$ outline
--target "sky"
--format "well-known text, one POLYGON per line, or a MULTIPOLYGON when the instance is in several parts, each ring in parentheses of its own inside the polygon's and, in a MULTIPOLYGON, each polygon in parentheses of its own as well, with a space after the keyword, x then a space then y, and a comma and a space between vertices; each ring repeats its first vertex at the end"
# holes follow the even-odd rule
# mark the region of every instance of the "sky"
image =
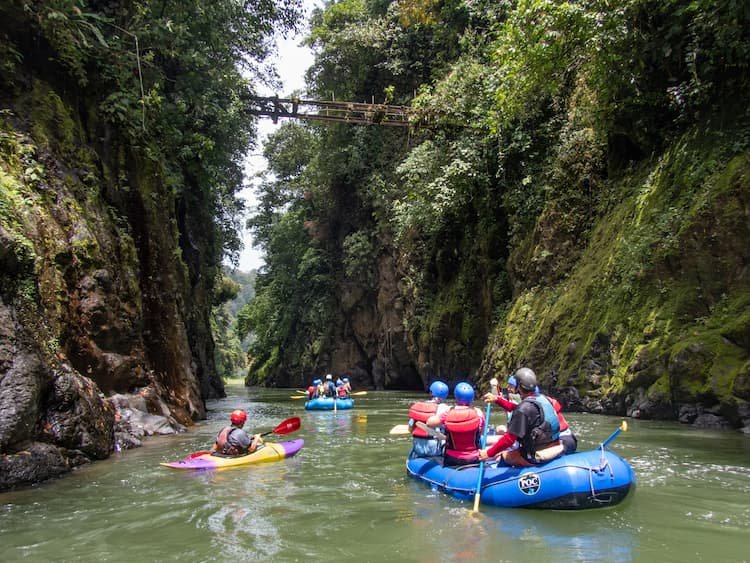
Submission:
MULTIPOLYGON (((304 77, 305 71, 313 64, 313 54, 308 48, 299 46, 306 33, 305 29, 303 32, 295 36, 286 38, 281 37, 277 38, 278 52, 276 59, 276 64, 283 86, 279 92, 259 90, 260 95, 272 95, 277 94, 281 97, 289 97, 293 91, 305 89, 304 77)), ((255 151, 246 157, 245 172, 245 183, 249 185, 251 176, 256 173, 266 169, 266 162, 261 153, 263 142, 268 135, 273 132, 281 125, 281 120, 276 124, 269 118, 260 117, 258 121, 258 142, 255 151)), ((239 270, 247 272, 251 270, 260 268, 264 263, 263 254, 252 246, 252 235, 244 227, 246 216, 242 221, 243 229, 241 235, 244 247, 240 255, 239 270)), ((256 200, 253 187, 250 186, 239 192, 239 197, 245 200, 248 217, 254 209, 256 200)), ((306 0, 305 4, 308 16, 311 9, 318 2, 306 0)))

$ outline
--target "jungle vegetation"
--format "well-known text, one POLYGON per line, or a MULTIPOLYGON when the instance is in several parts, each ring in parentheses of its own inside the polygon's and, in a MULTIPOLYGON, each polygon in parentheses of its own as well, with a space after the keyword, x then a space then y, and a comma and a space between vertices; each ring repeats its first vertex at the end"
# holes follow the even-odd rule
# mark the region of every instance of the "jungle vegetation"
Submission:
POLYGON ((261 207, 249 222, 268 259, 257 280, 255 300, 241 313, 240 331, 254 333, 248 382, 283 382, 326 369, 349 370, 355 358, 374 385, 396 385, 398 374, 374 377, 377 362, 418 374, 419 386, 438 376, 453 381, 464 378, 480 383, 524 364, 534 366, 547 388, 564 391, 581 407, 602 411, 675 418, 686 403, 698 403, 737 422, 750 400, 750 284, 747 277, 749 120, 750 6, 737 0, 473 0, 340 0, 315 11, 307 41, 316 56, 308 75, 308 91, 319 98, 410 105, 421 113, 411 129, 286 123, 264 147, 271 171, 260 192, 261 207), (396 292, 400 323, 397 334, 407 357, 388 341, 393 330, 383 330, 378 305, 384 292, 396 292), (335 355, 341 340, 356 340, 357 354, 335 355), (361 316, 369 309, 371 330, 362 329, 361 316))

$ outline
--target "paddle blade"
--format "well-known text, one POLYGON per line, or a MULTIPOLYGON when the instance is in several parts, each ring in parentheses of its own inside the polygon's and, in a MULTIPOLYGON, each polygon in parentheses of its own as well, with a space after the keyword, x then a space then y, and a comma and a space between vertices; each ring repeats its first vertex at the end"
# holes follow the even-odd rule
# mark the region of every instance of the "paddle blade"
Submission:
POLYGON ((351 393, 350 392, 350 396, 363 396, 367 395, 368 392, 366 391, 360 391, 351 393))
POLYGON ((308 397, 304 396, 290 396, 289 398, 294 400, 299 399, 305 399, 308 397))
POLYGON ((301 421, 299 417, 293 417, 283 421, 276 427, 272 431, 273 433, 278 434, 287 434, 295 431, 299 429, 301 425, 301 421))
POLYGON ((204 455, 212 453, 209 451, 199 451, 193 453, 186 457, 188 458, 185 459, 191 459, 204 455))
POLYGON ((409 429, 407 424, 400 424, 402 425, 397 425, 392 428, 389 433, 389 434, 394 435, 404 435, 409 434, 409 429))

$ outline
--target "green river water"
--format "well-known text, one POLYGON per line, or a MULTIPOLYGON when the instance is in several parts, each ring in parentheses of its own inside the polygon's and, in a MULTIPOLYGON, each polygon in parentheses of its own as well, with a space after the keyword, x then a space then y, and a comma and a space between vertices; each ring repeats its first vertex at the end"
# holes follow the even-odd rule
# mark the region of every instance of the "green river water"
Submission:
MULTIPOLYGON (((411 439, 388 435, 393 425, 406 423, 408 405, 423 395, 398 392, 373 392, 357 399, 353 410, 337 412, 303 411, 303 400, 290 400, 293 390, 249 389, 237 385, 227 386, 228 398, 209 402, 209 418, 182 435, 147 439, 145 447, 112 455, 110 459, 79 469, 67 477, 27 489, 0 494, 0 561, 520 561, 717 562, 750 560, 750 437, 738 433, 697 430, 674 423, 629 420, 629 431, 620 435, 610 447, 632 464, 637 476, 637 488, 622 505, 604 509, 569 512, 481 507, 479 517, 471 516, 471 507, 407 477, 404 466, 411 439), (305 438, 305 446, 296 457, 278 462, 210 472, 183 472, 160 467, 159 462, 179 459, 191 452, 207 448, 233 408, 247 408, 251 430, 268 431, 288 416, 301 416, 302 428, 290 437, 305 438)), ((617 429, 619 418, 570 413, 567 417, 579 436, 579 449, 591 449, 617 429)), ((502 423, 505 416, 493 409, 493 422, 502 423)))

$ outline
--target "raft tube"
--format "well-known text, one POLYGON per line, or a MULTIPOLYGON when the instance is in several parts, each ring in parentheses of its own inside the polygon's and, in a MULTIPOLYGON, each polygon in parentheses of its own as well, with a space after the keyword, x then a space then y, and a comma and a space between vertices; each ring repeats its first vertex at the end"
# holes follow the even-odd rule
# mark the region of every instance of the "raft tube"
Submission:
MULTIPOLYGON (((573 510, 606 507, 620 503, 636 485, 635 472, 625 460, 608 450, 599 449, 565 455, 543 465, 532 467, 511 467, 486 462, 482 480, 480 500, 481 504, 509 508, 517 507, 543 509, 573 510)), ((473 501, 476 488, 479 468, 474 465, 461 468, 443 467, 440 458, 414 458, 407 460, 406 466, 409 476, 421 481, 440 491, 462 500, 473 501)))
MULTIPOLYGON (((334 410, 334 399, 329 397, 319 397, 305 402, 305 410, 334 410)), ((354 400, 350 398, 345 398, 343 399, 335 399, 336 407, 337 410, 342 410, 351 409, 354 405, 354 400)))
POLYGON ((263 447, 248 455, 235 457, 224 457, 212 455, 208 452, 197 452, 179 461, 159 463, 162 466, 176 469, 199 470, 207 470, 248 465, 252 464, 277 461, 295 455, 304 445, 303 438, 290 441, 277 443, 266 442, 263 447))

